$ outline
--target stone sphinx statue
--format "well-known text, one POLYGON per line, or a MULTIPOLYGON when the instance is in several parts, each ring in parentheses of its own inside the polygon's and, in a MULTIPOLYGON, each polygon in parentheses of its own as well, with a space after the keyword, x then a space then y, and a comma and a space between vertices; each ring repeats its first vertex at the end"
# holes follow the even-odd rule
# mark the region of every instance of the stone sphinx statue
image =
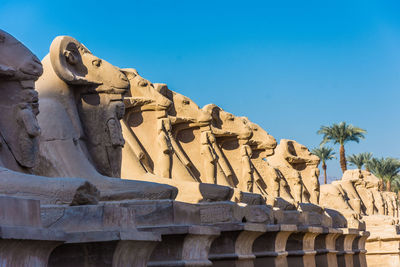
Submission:
MULTIPOLYGON (((204 180, 204 173, 200 167, 203 162, 200 145, 200 136, 196 135, 193 139, 190 150, 186 150, 186 145, 181 139, 181 131, 206 125, 204 122, 196 123, 197 113, 204 113, 188 98, 172 91, 164 84, 154 84, 140 76, 135 69, 123 69, 130 83, 129 89, 125 95, 124 100, 126 109, 124 117, 121 122, 123 135, 126 142, 122 152, 122 165, 121 178, 126 179, 132 179, 132 175, 139 180, 168 184, 178 188, 177 200, 186 202, 195 203, 203 201, 230 200, 232 189, 228 187, 200 183, 204 180)), ((208 136, 207 141, 212 143, 212 136, 208 136)))
POLYGON ((225 185, 231 186, 229 179, 223 169, 226 164, 225 158, 221 158, 221 154, 216 145, 216 139, 212 132, 210 127, 211 119, 211 115, 199 107, 194 101, 189 98, 169 89, 165 85, 160 92, 173 103, 168 111, 168 117, 171 121, 173 138, 176 140, 177 146, 182 150, 182 154, 188 158, 182 162, 187 162, 188 169, 197 182, 225 185))
POLYGON ((355 211, 365 216, 378 215, 386 215, 392 217, 398 217, 397 215, 398 206, 395 193, 391 192, 383 192, 379 191, 381 180, 368 171, 356 169, 352 170, 347 170, 343 175, 342 180, 335 182, 338 184, 345 190, 348 197, 356 203, 358 199, 359 204, 355 204, 355 211))
MULTIPOLYGON (((134 69, 126 69, 125 71, 130 82, 130 90, 125 98, 127 109, 123 124, 124 134, 127 140, 137 140, 149 164, 143 164, 148 172, 161 177, 170 178, 177 181, 198 182, 215 184, 230 185, 223 169, 227 164, 221 156, 215 142, 215 138, 210 129, 211 116, 200 108, 189 98, 171 90, 164 84, 154 84, 144 79, 134 69), (153 140, 157 140, 155 147, 153 140)), ((123 159, 123 171, 133 164, 129 163, 129 159, 123 159)), ((125 147, 126 153, 135 150, 133 144, 132 148, 125 147)))
POLYGON ((251 160, 254 167, 254 177, 256 186, 254 188, 256 193, 259 193, 268 196, 267 199, 272 205, 274 202, 274 198, 280 197, 292 204, 295 202, 293 196, 291 195, 290 188, 285 178, 279 170, 271 166, 266 160, 267 157, 271 156, 275 153, 275 149, 277 145, 276 139, 258 125, 246 119, 249 126, 252 131, 252 135, 249 141, 249 144, 252 150, 252 155, 251 160))
POLYGON ((376 214, 378 210, 372 190, 377 189, 379 183, 379 179, 372 175, 371 173, 357 169, 353 170, 348 170, 344 173, 342 178, 339 183, 346 185, 348 189, 345 191, 349 191, 348 195, 354 199, 359 199, 360 205, 360 213, 366 215, 371 215, 376 214))
POLYGON ((380 180, 371 173, 363 170, 356 169, 354 170, 347 170, 343 175, 342 179, 329 185, 323 185, 321 188, 321 204, 327 207, 336 209, 344 214, 347 219, 362 219, 365 223, 367 227, 379 225, 393 225, 396 221, 396 205, 397 201, 390 196, 396 197, 394 193, 388 192, 380 192, 379 190, 380 180), (335 190, 340 191, 339 195, 332 194, 335 190), (344 204, 342 200, 346 201, 346 205, 344 204))
POLYGON ((228 160, 223 169, 226 177, 229 178, 229 183, 234 187, 246 192, 254 192, 254 167, 251 160, 253 151, 251 149, 249 141, 253 133, 248 123, 247 118, 241 117, 237 117, 232 114, 225 111, 221 108, 214 104, 210 104, 203 107, 203 109, 212 116, 211 125, 211 131, 216 140, 216 146, 221 154, 220 158, 228 160))
POLYGON ((363 170, 356 169, 354 170, 347 170, 343 175, 342 180, 350 179, 355 180, 356 189, 360 196, 365 207, 365 214, 368 215, 386 215, 385 206, 385 202, 383 192, 380 191, 381 180, 371 173, 371 172, 363 170))
POLYGON ((360 214, 356 212, 350 204, 349 199, 346 193, 340 185, 336 184, 325 184, 320 187, 320 203, 319 203, 322 207, 327 208, 334 210, 338 213, 345 218, 347 226, 348 227, 359 229, 364 224, 360 220, 360 214))
POLYGON ((398 205, 397 196, 395 192, 383 192, 384 197, 387 204, 387 214, 388 216, 398 218, 398 205))
POLYGON ((276 146, 275 153, 271 156, 267 157, 267 162, 272 166, 278 169, 289 184, 294 199, 298 202, 310 202, 314 204, 319 204, 319 183, 318 179, 319 175, 319 168, 318 170, 319 158, 316 156, 311 154, 309 150, 304 146, 292 140, 282 139, 277 147, 276 146))
POLYGON ((175 198, 176 194, 176 189, 170 186, 139 181, 129 181, 120 179, 122 149, 124 142, 120 121, 124 114, 123 96, 129 87, 129 81, 125 74, 118 68, 95 56, 82 44, 73 38, 66 36, 59 36, 52 42, 49 53, 43 60, 44 73, 36 83, 36 87, 39 93, 39 102, 41 106, 41 112, 38 117, 39 124, 42 130, 40 148, 40 162, 34 173, 47 176, 80 177, 87 179, 99 188, 101 192, 101 200, 146 199, 175 198))
POLYGON ((122 165, 123 178, 129 177, 127 171, 131 170, 137 173, 142 171, 162 177, 185 181, 194 181, 196 180, 190 170, 190 161, 179 146, 173 133, 173 125, 167 111, 173 108, 173 102, 164 95, 167 91, 166 85, 160 84, 153 84, 139 75, 135 69, 124 69, 125 72, 130 82, 130 87, 125 97, 126 112, 122 123, 124 136, 128 143, 123 150, 124 155, 122 165), (136 167, 135 156, 140 162, 142 167, 136 167), (134 155, 133 159, 130 155, 134 155))
POLYGON ((40 200, 42 204, 68 204, 72 205, 85 204, 95 204, 98 200, 98 191, 93 185, 83 179, 71 178, 50 178, 32 175, 32 169, 38 164, 40 127, 36 118, 39 112, 38 105, 38 95, 35 89, 35 82, 43 72, 42 64, 32 52, 12 36, 0 29, 0 158, 0 184, 0 194, 7 195, 27 197, 40 200))

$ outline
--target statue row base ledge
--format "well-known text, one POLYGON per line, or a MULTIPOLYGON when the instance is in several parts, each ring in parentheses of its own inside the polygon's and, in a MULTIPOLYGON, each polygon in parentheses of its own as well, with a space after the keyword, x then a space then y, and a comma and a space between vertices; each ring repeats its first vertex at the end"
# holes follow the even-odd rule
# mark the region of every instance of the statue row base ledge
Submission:
POLYGON ((365 255, 365 241, 370 233, 360 230, 334 226, 326 213, 319 214, 315 211, 307 211, 305 206, 302 210, 282 210, 262 204, 255 205, 228 201, 211 201, 192 204, 171 200, 137 200, 100 203, 96 205, 68 206, 60 205, 41 205, 38 200, 5 196, 0 196, 0 266, 83 266, 230 266, 366 266, 365 255))
POLYGON ((394 267, 400 266, 400 226, 398 223, 398 218, 385 215, 372 215, 368 216, 364 216, 363 219, 366 224, 366 228, 370 233, 370 237, 366 241, 365 246, 367 250, 366 257, 369 267, 377 267, 381 266, 394 267))

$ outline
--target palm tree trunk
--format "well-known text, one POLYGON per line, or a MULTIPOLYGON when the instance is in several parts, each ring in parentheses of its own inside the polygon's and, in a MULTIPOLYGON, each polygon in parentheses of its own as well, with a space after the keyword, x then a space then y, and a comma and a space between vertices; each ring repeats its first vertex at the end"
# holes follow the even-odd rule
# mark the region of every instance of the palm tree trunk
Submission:
POLYGON ((344 145, 342 144, 340 144, 340 164, 343 174, 347 169, 347 164, 346 160, 345 153, 344 145))
POLYGON ((327 184, 327 174, 326 169, 327 171, 327 165, 323 162, 322 166, 324 173, 324 184, 327 184))
POLYGON ((379 191, 384 191, 384 182, 383 178, 378 179, 380 180, 379 183, 379 191))
POLYGON ((388 180, 386 180, 386 191, 391 191, 391 182, 388 178, 388 180))

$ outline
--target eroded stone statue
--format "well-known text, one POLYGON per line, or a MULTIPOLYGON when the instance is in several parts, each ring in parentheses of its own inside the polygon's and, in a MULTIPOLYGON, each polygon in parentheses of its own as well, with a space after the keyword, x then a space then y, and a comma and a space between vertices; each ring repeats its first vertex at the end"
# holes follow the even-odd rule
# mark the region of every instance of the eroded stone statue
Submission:
MULTIPOLYGON (((196 115, 203 113, 194 102, 182 95, 172 91, 164 84, 154 84, 140 76, 135 69, 123 69, 122 71, 126 74, 130 83, 130 87, 124 98, 126 110, 122 124, 123 135, 126 142, 123 150, 121 178, 132 179, 131 174, 145 173, 143 175, 134 176, 141 180, 169 184, 178 188, 177 200, 194 203, 219 199, 229 200, 231 196, 231 188, 211 185, 204 185, 200 182, 204 180, 206 176, 203 166, 201 140, 199 132, 195 130, 201 128, 203 133, 208 120, 198 123, 197 118, 203 118, 196 115), (189 142, 185 142, 186 130, 190 132, 192 128, 196 134, 189 142)), ((208 145, 212 146, 214 136, 210 135, 207 140, 208 145)), ((203 148, 207 145, 203 142, 203 148)))
POLYGON ((350 200, 358 200, 360 208, 360 214, 369 216, 374 215, 386 215, 392 217, 397 217, 398 211, 397 213, 398 207, 396 194, 392 192, 383 192, 379 191, 381 181, 376 176, 369 172, 364 170, 355 169, 353 170, 347 170, 343 175, 342 179, 336 183, 340 184, 341 186, 346 192, 350 200))
POLYGON ((232 114, 225 111, 221 108, 214 104, 210 104, 201 108, 211 116, 211 131, 216 140, 216 150, 220 159, 226 160, 226 162, 222 161, 221 169, 222 169, 230 185, 246 192, 254 192, 254 168, 251 161, 252 153, 251 147, 249 145, 249 141, 252 135, 252 131, 247 122, 247 118, 241 117, 237 117, 232 114))
POLYGON ((282 139, 277 147, 276 147, 274 155, 267 157, 268 163, 279 170, 288 182, 293 196, 297 202, 310 202, 314 204, 319 204, 319 183, 318 179, 319 175, 319 168, 318 170, 319 158, 316 156, 311 154, 309 150, 304 146, 292 140, 282 139))
POLYGON ((93 185, 82 179, 73 178, 69 179, 61 178, 52 178, 30 175, 38 160, 40 128, 36 118, 39 112, 38 105, 38 95, 35 89, 35 82, 43 71, 41 63, 32 52, 12 36, 0 29, 0 149, 0 181, 2 185, 0 189, 0 194, 27 197, 40 200, 44 204, 68 204, 73 205, 98 203, 98 191, 93 185))
POLYGON ((167 112, 172 108, 173 102, 165 96, 168 89, 162 84, 153 84, 139 75, 135 69, 126 69, 124 70, 130 82, 130 87, 125 97, 126 112, 123 121, 123 133, 127 141, 127 145, 123 150, 124 155, 134 155, 133 159, 124 157, 122 163, 122 178, 128 178, 127 170, 131 170, 137 173, 143 171, 161 177, 184 181, 196 181, 190 171, 190 163, 187 157, 182 151, 181 147, 179 147, 173 134, 173 126, 167 112), (135 156, 140 162, 142 166, 136 166, 135 162, 135 156))
POLYGON ((366 222, 367 227, 382 225, 392 225, 396 223, 398 215, 398 204, 396 194, 391 192, 380 192, 379 190, 380 180, 371 173, 363 170, 356 169, 354 170, 347 170, 343 175, 342 179, 321 187, 321 205, 338 210, 339 212, 343 213, 348 220, 355 219, 361 219, 366 222))
MULTIPOLYGON (((334 265, 340 258, 347 263, 353 260, 364 267, 365 257, 364 244, 368 234, 354 229, 338 229, 347 226, 338 212, 326 210, 309 202, 318 203, 319 191, 317 163, 309 154, 306 148, 292 141, 277 149, 279 161, 278 168, 265 160, 273 156, 277 141, 264 130, 244 117, 237 117, 212 104, 201 109, 189 98, 171 90, 164 84, 154 84, 144 79, 133 69, 120 69, 95 56, 77 40, 66 36, 57 37, 51 45, 50 52, 43 60, 44 74, 36 83, 39 94, 34 90, 35 82, 43 71, 41 63, 18 41, 4 33, 0 35, 0 110, 0 194, 34 198, 42 201, 0 196, 0 261, 2 266, 69 266, 84 263, 91 266, 265 266, 312 266, 323 261, 334 265), (176 186, 180 202, 171 200, 176 196, 176 188, 167 185, 176 186), (274 207, 264 204, 267 198, 274 207), (67 205, 97 204, 76 207, 67 205), (141 181, 150 181, 168 184, 164 185, 141 181), (44 175, 49 177, 36 176, 31 173, 44 175)), ((333 199, 340 197, 351 213, 364 212, 363 203, 378 203, 362 190, 372 186, 369 181, 351 180, 334 185, 333 199)), ((382 206, 385 214, 395 215, 397 208, 393 194, 380 192, 382 206)), ((399 222, 386 215, 381 215, 393 224, 399 222)))
POLYGON ((267 157, 273 155, 277 144, 276 140, 258 125, 250 121, 246 118, 243 119, 247 122, 246 123, 250 128, 252 132, 251 138, 249 139, 248 143, 251 148, 251 161, 253 169, 254 183, 254 192, 267 196, 267 200, 272 204, 274 203, 274 198, 281 197, 290 203, 294 203, 295 202, 292 195, 291 196, 290 188, 285 178, 279 170, 271 166, 266 160, 267 157))
POLYGON ((82 177, 87 179, 99 188, 102 200, 174 198, 176 194, 176 189, 170 186, 139 181, 129 181, 119 179, 121 167, 121 158, 124 141, 121 130, 120 120, 124 114, 124 106, 122 96, 129 87, 129 81, 125 74, 118 68, 95 56, 82 44, 73 38, 66 36, 60 36, 55 38, 50 47, 50 52, 43 60, 44 73, 36 83, 41 107, 41 112, 38 117, 39 124, 42 130, 40 149, 40 165, 35 169, 35 173, 49 176, 82 177))

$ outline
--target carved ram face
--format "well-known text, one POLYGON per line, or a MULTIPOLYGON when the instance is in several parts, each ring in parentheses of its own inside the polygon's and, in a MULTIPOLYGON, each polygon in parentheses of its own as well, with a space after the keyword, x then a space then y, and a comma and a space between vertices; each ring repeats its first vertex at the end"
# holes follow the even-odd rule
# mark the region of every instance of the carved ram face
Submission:
POLYGON ((73 38, 66 36, 58 36, 52 43, 50 49, 50 59, 54 70, 59 77, 65 82, 70 85, 85 86, 88 91, 94 90, 97 92, 123 93, 128 89, 129 85, 128 79, 120 69, 105 61, 95 56, 82 44, 73 38))

